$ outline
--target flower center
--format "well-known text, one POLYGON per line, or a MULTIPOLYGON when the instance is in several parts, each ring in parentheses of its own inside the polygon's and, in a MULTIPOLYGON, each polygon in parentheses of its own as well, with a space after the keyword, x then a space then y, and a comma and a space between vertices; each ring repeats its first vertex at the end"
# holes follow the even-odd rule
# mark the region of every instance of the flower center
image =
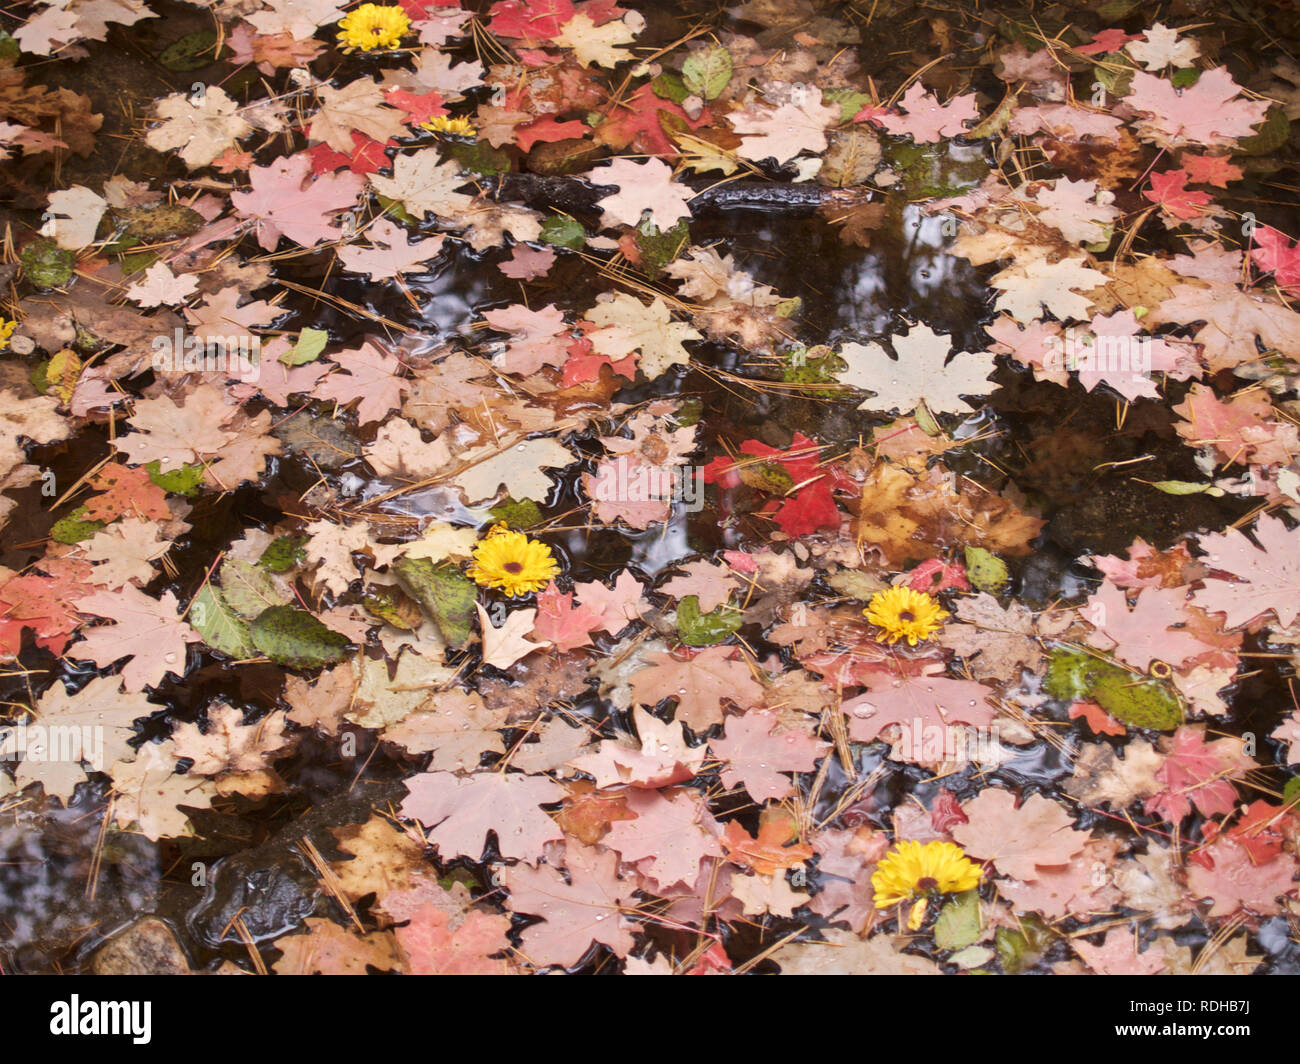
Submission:
POLYGON ((925 877, 917 880, 916 889, 919 891, 925 892, 933 890, 937 888, 938 884, 936 879, 932 877, 925 877))
POLYGON ((909 610, 903 610, 899 616, 901 621, 910 623, 916 620, 915 615, 909 610))
POLYGON ((504 562, 503 569, 507 572, 514 574, 520 573, 523 569, 522 563, 516 561, 504 562))

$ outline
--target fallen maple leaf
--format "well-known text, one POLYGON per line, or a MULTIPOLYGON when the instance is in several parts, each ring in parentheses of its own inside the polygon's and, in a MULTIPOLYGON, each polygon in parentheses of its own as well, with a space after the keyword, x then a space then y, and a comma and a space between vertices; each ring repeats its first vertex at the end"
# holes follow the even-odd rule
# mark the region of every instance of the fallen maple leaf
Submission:
POLYGON ((489 830, 496 833, 498 849, 502 856, 537 864, 546 843, 564 837, 560 828, 538 806, 562 800, 566 792, 557 784, 545 778, 508 773, 489 772, 461 778, 449 772, 422 773, 407 782, 408 795, 402 804, 402 813, 430 827, 428 837, 445 860, 460 856, 480 860, 489 830))
POLYGON ((973 857, 992 861, 1000 873, 1022 881, 1031 881, 1039 876, 1039 867, 1065 866, 1089 839, 1089 832, 1076 830, 1068 814, 1055 802, 1035 793, 1017 806, 1016 797, 1009 790, 989 787, 961 806, 969 822, 952 827, 952 837, 973 857))
POLYGON ((134 693, 159 684, 168 673, 184 676, 187 655, 186 644, 200 640, 200 635, 181 619, 178 602, 172 591, 164 591, 158 600, 129 585, 116 592, 102 591, 78 599, 78 608, 84 612, 111 619, 113 623, 83 630, 83 639, 70 650, 72 655, 106 667, 123 658, 131 659, 121 672, 125 691, 134 693))

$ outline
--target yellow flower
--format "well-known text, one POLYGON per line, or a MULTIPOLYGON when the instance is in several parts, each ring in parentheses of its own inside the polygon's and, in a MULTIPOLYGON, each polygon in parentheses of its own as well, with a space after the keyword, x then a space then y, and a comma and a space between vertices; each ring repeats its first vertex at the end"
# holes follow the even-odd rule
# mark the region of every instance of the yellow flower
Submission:
POLYGON ((863 612, 867 619, 883 631, 876 637, 883 642, 893 643, 905 637, 909 645, 915 645, 919 639, 927 638, 942 626, 942 621, 950 616, 931 595, 901 585, 875 594, 863 612))
POLYGON ((977 886, 981 878, 981 869, 967 857, 961 847, 951 842, 933 841, 923 844, 913 840, 898 842, 894 849, 879 862, 872 878, 875 905, 879 910, 916 898, 907 922, 908 930, 916 930, 923 922, 929 897, 938 894, 965 892, 977 886))
POLYGON ((509 530, 500 524, 494 525, 474 549, 473 561, 467 573, 481 586, 500 589, 510 596, 543 590, 560 569, 549 546, 520 532, 509 530))
POLYGON ((444 115, 432 117, 428 122, 423 123, 421 128, 431 131, 463 136, 475 136, 476 132, 469 120, 464 117, 453 117, 444 115))
POLYGON ((0 316, 0 350, 8 347, 10 339, 17 325, 17 321, 9 321, 0 316))
POLYGON ((410 19, 402 7, 395 5, 380 5, 372 3, 365 3, 347 14, 337 23, 341 31, 337 36, 347 50, 358 49, 365 51, 399 47, 402 36, 410 30, 410 19))

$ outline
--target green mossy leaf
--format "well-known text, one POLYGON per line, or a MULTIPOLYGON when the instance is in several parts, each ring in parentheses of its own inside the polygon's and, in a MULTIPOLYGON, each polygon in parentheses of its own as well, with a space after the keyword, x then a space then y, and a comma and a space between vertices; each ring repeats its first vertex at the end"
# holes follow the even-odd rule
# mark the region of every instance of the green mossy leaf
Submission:
POLYGON ((283 605, 266 609, 252 623, 250 630, 251 639, 256 649, 277 664, 298 668, 317 668, 337 661, 346 656, 352 646, 345 636, 328 628, 313 615, 297 608, 283 605))

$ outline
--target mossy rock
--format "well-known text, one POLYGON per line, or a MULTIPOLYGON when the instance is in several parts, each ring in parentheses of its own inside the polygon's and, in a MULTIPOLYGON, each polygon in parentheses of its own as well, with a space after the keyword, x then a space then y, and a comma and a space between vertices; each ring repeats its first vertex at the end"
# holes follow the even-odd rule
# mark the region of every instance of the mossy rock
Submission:
POLYGON ((177 204, 166 204, 152 207, 142 207, 120 210, 116 214, 125 224, 125 236, 137 238, 144 243, 155 243, 192 235, 205 224, 202 215, 190 208, 177 204))

